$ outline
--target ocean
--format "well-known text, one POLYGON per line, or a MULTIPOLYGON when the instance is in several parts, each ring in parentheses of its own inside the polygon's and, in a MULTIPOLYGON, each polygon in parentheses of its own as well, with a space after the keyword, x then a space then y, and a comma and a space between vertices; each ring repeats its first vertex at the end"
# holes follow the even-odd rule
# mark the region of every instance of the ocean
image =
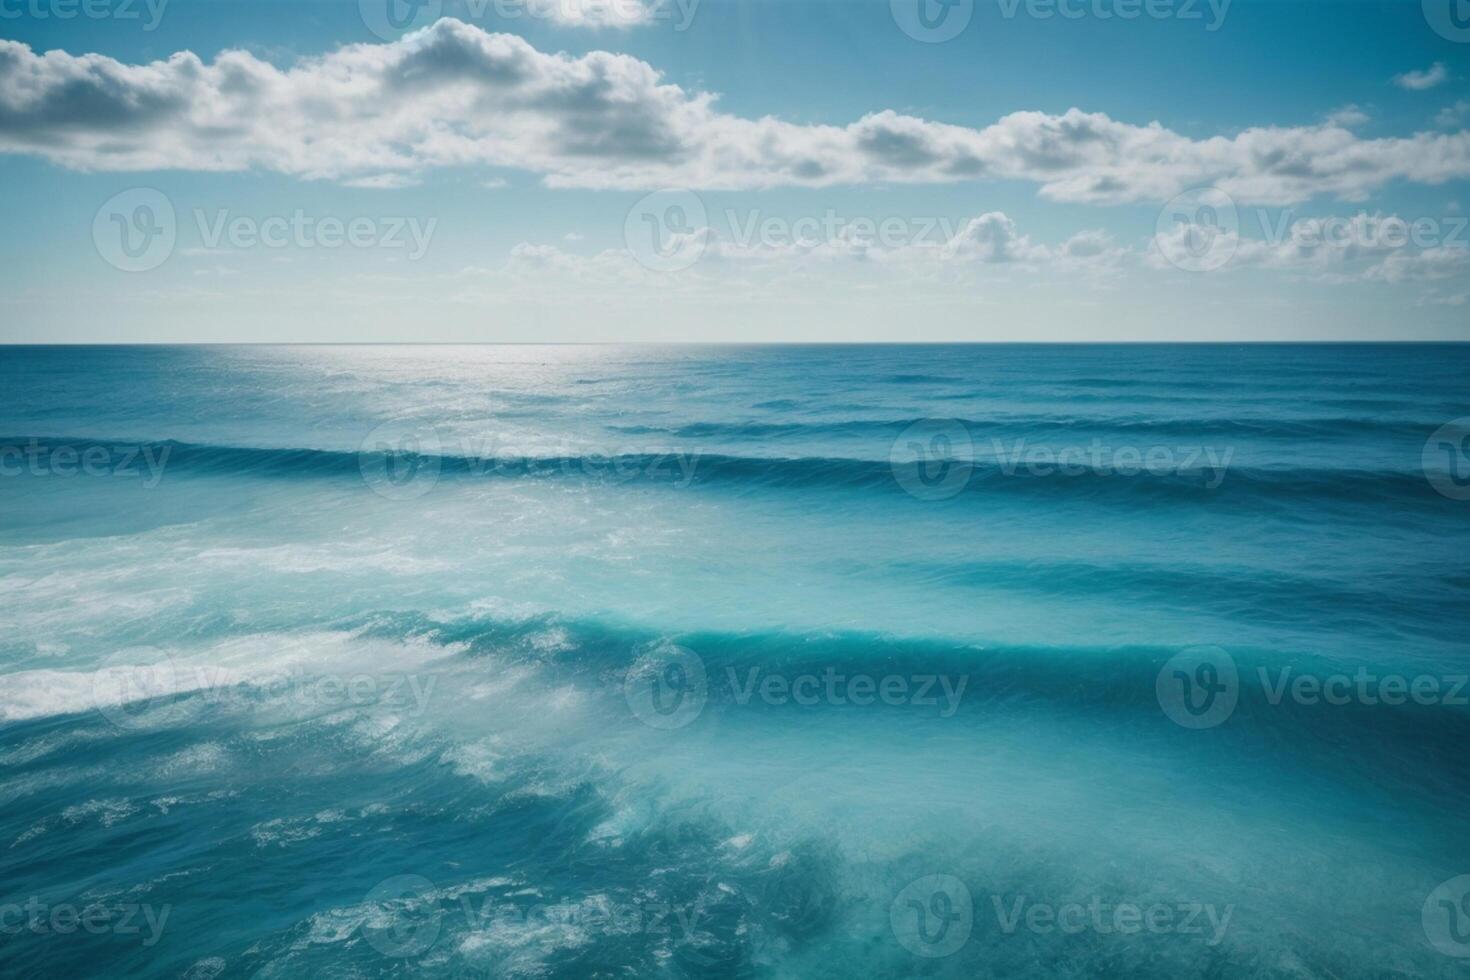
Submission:
POLYGON ((0 974, 14 976, 258 977, 1461 977, 1470 952, 1470 638, 1470 345, 1213 345, 29 347, 0 352, 0 974))

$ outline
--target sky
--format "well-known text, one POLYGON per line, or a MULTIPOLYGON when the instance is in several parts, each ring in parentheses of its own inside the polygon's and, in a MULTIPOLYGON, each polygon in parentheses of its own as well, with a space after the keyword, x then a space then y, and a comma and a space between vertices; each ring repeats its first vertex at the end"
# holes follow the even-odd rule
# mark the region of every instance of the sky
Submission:
POLYGON ((747 341, 1470 340, 1470 0, 412 0, 0 0, 0 342, 454 342, 747 341))

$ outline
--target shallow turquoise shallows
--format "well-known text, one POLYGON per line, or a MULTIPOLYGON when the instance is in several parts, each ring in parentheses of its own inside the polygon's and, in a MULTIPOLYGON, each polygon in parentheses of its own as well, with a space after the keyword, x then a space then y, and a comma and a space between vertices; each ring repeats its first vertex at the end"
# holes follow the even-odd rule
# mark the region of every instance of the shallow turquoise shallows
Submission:
POLYGON ((8 348, 0 357, 0 976, 297 977, 1462 977, 1470 965, 1470 524, 1470 345, 1023 346, 8 348))

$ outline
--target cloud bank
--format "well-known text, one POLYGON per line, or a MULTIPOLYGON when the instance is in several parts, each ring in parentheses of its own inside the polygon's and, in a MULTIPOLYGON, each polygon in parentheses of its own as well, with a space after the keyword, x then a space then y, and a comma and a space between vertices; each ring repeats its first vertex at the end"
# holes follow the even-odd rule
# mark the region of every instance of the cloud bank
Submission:
POLYGON ((507 166, 538 174, 552 187, 647 189, 671 186, 719 190, 850 184, 1013 180, 1034 183, 1048 200, 1100 204, 1165 200, 1185 188, 1210 182, 1243 203, 1292 204, 1322 194, 1355 201, 1392 180, 1432 184, 1470 177, 1470 132, 1422 133, 1400 138, 1362 139, 1336 119, 1310 126, 1252 128, 1231 136, 1192 139, 1152 122, 1142 126, 1074 108, 1060 114, 1016 111, 983 128, 956 126, 882 109, 847 125, 800 125, 768 117, 747 118, 719 111, 716 97, 668 83, 653 66, 629 56, 597 51, 578 57, 540 52, 522 39, 446 19, 395 42, 352 45, 280 69, 244 51, 225 51, 208 63, 187 50, 148 64, 129 65, 98 54, 36 53, 25 44, 0 40, 0 152, 36 155, 77 170, 260 170, 381 187, 401 185, 436 167, 507 166))

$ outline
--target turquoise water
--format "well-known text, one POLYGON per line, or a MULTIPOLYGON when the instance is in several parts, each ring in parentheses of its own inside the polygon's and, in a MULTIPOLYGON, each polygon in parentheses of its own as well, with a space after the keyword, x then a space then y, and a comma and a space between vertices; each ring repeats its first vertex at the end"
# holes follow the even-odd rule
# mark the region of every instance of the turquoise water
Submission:
POLYGON ((1470 952, 1466 767, 1470 517, 1463 444, 1434 442, 1439 426, 1470 414, 1470 346, 10 348, 0 358, 0 971, 7 975, 207 977, 527 976, 1458 976, 1470 952))

